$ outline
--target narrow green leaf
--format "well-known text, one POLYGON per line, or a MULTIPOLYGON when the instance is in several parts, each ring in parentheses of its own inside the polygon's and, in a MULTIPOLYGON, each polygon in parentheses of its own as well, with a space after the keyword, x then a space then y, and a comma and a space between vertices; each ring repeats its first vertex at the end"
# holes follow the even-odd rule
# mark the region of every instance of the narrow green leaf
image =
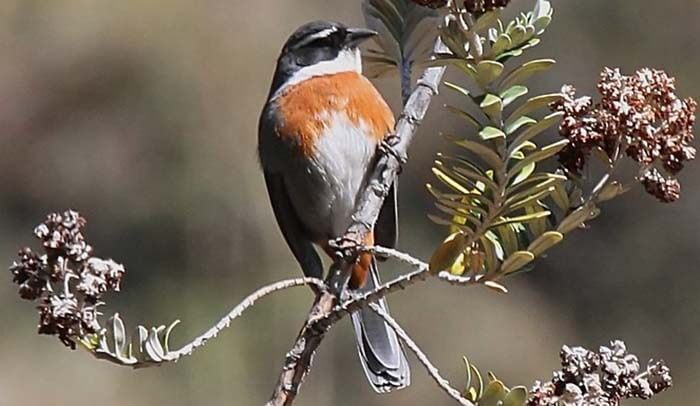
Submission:
POLYGON ((465 211, 453 209, 436 202, 435 205, 437 209, 446 214, 452 217, 452 222, 462 225, 468 226, 472 229, 476 229, 481 226, 481 220, 475 216, 465 211))
POLYGON ((466 236, 462 233, 454 233, 449 236, 444 241, 435 251, 431 257, 429 264, 430 274, 436 274, 452 266, 460 255, 463 253, 466 248, 466 236))
POLYGON ((513 200, 510 204, 506 204, 507 208, 505 214, 509 214, 514 211, 516 211, 532 204, 537 201, 545 198, 555 191, 555 187, 551 186, 536 192, 535 191, 529 192, 532 194, 528 196, 523 196, 522 200, 513 200))
POLYGON ((624 186, 618 181, 613 181, 606 184, 599 193, 596 202, 602 202, 610 200, 615 198, 621 195, 629 190, 629 188, 624 186))
POLYGON ((503 225, 517 223, 525 223, 550 216, 552 212, 548 211, 539 212, 515 217, 505 217, 498 221, 492 224, 490 228, 496 228, 503 225))
POLYGON ((528 88, 524 86, 520 85, 517 85, 510 87, 506 90, 500 94, 504 108, 508 106, 513 102, 522 96, 526 95, 528 92, 528 88))
POLYGON ((490 126, 486 126, 488 127, 484 127, 479 133, 479 136, 484 140, 490 140, 498 138, 506 139, 506 134, 501 130, 495 127, 490 126))
POLYGON ((537 123, 537 121, 530 117, 526 116, 522 116, 510 124, 505 126, 505 131, 508 136, 512 135, 520 129, 524 127, 530 126, 537 123))
POLYGON ((479 214, 484 217, 488 216, 488 212, 483 208, 475 204, 469 202, 469 199, 464 198, 460 201, 456 201, 451 199, 442 199, 438 201, 445 206, 468 213, 469 212, 474 212, 479 214))
POLYGON ((566 176, 544 172, 539 172, 521 183, 517 185, 512 185, 507 188, 506 194, 510 199, 517 194, 526 194, 533 183, 538 183, 533 187, 538 188, 544 186, 541 183, 553 178, 555 182, 544 184, 546 186, 562 184, 569 178, 564 177, 566 176))
POLYGON ((557 62, 552 59, 538 59, 526 63, 515 69, 505 77, 500 85, 503 88, 508 88, 514 85, 522 83, 535 74, 539 72, 545 71, 552 67, 557 62))
MULTIPOLYGON (((499 267, 499 262, 496 251, 496 246, 492 240, 485 236, 480 237, 480 245, 484 251, 485 257, 485 268, 484 272, 488 274, 488 273, 493 271, 499 267)), ((473 270, 479 272, 482 270, 473 270)))
POLYGON ((454 171, 463 176, 476 182, 480 182, 485 185, 487 190, 493 191, 498 190, 498 185, 494 181, 487 177, 467 167, 458 167, 457 166, 453 167, 454 171))
POLYGON ((439 225, 446 226, 450 227, 452 229, 454 228, 469 235, 473 234, 475 230, 472 229, 463 223, 457 223, 452 220, 448 220, 438 216, 431 214, 426 215, 430 220, 439 225))
POLYGON ((518 48, 503 53, 501 54, 497 57, 497 60, 503 63, 504 63, 511 58, 520 56, 523 54, 523 50, 518 48))
POLYGON ((516 235, 516 231, 512 225, 505 225, 495 230, 497 234, 500 238, 498 239, 502 242, 502 246, 506 254, 510 254, 516 252, 519 248, 518 239, 516 235))
POLYGON ((492 94, 487 94, 484 98, 482 102, 480 103, 480 107, 488 117, 494 121, 500 121, 502 115, 503 107, 503 103, 500 97, 492 94))
POLYGON ((511 184, 512 185, 516 185, 528 179, 534 172, 536 168, 536 164, 535 162, 531 162, 523 167, 521 170, 513 180, 511 184))
POLYGON ((458 193, 469 194, 470 192, 468 188, 448 175, 442 170, 437 168, 432 168, 432 171, 435 176, 446 185, 458 193))
POLYGON ((529 127, 518 136, 510 143, 509 152, 510 153, 520 146, 524 142, 529 141, 549 128, 559 122, 564 113, 565 112, 556 112, 547 116, 535 124, 529 127))
POLYGON ((511 37, 513 45, 518 46, 527 40, 527 32, 526 27, 521 25, 517 25, 511 29, 508 33, 511 37))
POLYGON ((551 197, 555 204, 563 211, 567 212, 571 207, 570 198, 563 183, 555 185, 556 190, 551 197))
POLYGON ((534 241, 528 246, 527 250, 538 256, 562 241, 564 237, 562 233, 555 231, 549 231, 542 234, 534 241))
MULTIPOLYGON (((548 228, 548 223, 547 218, 539 218, 541 219, 534 220, 528 223, 528 227, 534 235, 540 235, 546 232, 548 228)), ((525 207, 526 213, 531 215, 536 213, 540 213, 545 211, 540 202, 534 202, 534 204, 530 206, 525 207)))
POLYGON ((500 10, 496 9, 485 13, 478 18, 475 23, 471 28, 474 32, 479 32, 494 25, 497 21, 500 15, 500 10))
POLYGON ((535 255, 528 251, 518 251, 509 256, 504 262, 501 268, 500 272, 504 274, 509 274, 519 270, 531 262, 535 259, 535 255))
POLYGON ((557 229, 560 233, 565 234, 570 232, 576 229, 596 215, 596 210, 597 208, 594 204, 590 203, 589 204, 581 206, 562 220, 557 229))
POLYGON ((527 402, 528 398, 528 391, 524 386, 520 386, 511 389, 508 393, 503 401, 502 406, 525 406, 527 402))
POLYGON ((563 96, 560 94, 548 94, 535 97, 529 99, 522 105, 511 114, 506 121, 506 125, 512 123, 519 118, 541 108, 549 106, 552 103, 561 100, 563 96))
POLYGON ((445 105, 446 109, 464 119, 472 125, 477 128, 481 128, 482 124, 474 117, 469 113, 456 107, 449 105, 445 105))
POLYGON ((509 35, 505 33, 499 35, 497 39, 493 44, 489 55, 494 58, 499 56, 502 53, 510 49, 512 45, 511 39, 509 35))
POLYGON ((519 174, 521 170, 529 164, 536 163, 549 158, 555 155, 563 149, 567 145, 569 141, 565 139, 546 146, 526 156, 526 158, 514 165, 512 169, 509 170, 507 176, 509 179, 519 174))
POLYGON ((478 142, 472 141, 465 140, 455 143, 458 145, 474 153, 492 168, 494 169, 502 167, 503 163, 499 155, 494 151, 488 147, 478 142))
POLYGON ((470 92, 466 89, 458 85, 451 82, 446 81, 442 83, 444 84, 443 85, 449 89, 454 91, 465 96, 470 96, 470 92))
POLYGON ((495 81, 502 74, 504 69, 504 65, 498 62, 490 60, 483 60, 477 64, 476 68, 477 80, 482 87, 486 87, 495 81))

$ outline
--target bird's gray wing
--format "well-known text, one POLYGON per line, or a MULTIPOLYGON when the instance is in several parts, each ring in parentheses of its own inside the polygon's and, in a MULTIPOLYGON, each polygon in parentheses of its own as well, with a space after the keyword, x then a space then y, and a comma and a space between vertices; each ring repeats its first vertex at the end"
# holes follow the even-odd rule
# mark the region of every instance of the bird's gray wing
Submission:
POLYGON ((288 245, 301 266, 305 276, 319 278, 323 278, 323 268, 321 260, 312 243, 307 237, 308 233, 306 232, 291 203, 284 181, 283 175, 264 170, 264 175, 270 199, 277 222, 288 245))
POLYGON ((392 185, 384 202, 375 226, 375 244, 381 246, 389 248, 395 248, 398 242, 397 194, 398 180, 392 185))

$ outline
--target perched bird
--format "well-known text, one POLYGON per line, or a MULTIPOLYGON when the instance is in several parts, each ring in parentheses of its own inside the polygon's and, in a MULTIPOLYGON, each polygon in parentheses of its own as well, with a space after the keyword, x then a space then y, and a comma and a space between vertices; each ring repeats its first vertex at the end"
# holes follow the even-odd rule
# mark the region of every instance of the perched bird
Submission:
MULTIPOLYGON (((291 35, 281 51, 268 98, 261 114, 259 125, 259 155, 273 211, 286 241, 306 276, 323 278, 323 267, 315 245, 333 257, 334 253, 329 243, 343 236, 349 226, 361 192, 364 188, 380 144, 394 128, 394 116, 387 104, 369 80, 363 76, 359 44, 375 35, 375 31, 359 28, 350 28, 337 22, 317 21, 302 26, 291 35)), ((402 348, 394 332, 382 319, 368 308, 352 315, 359 355, 365 372, 373 388, 380 394, 408 386, 410 382, 409 368, 402 348)), ((373 232, 363 244, 395 247, 397 237, 396 184, 385 202, 373 232)), ((361 254, 353 268, 348 288, 356 292, 371 290, 379 283, 376 260, 369 254, 361 254)), ((386 302, 379 303, 386 309, 386 302)))

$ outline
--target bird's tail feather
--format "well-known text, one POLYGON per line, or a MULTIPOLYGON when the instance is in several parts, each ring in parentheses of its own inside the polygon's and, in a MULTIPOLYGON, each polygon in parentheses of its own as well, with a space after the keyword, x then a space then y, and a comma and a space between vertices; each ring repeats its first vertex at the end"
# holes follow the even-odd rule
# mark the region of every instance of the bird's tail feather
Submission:
MULTIPOLYGON (((352 321, 356 339, 358 351, 363 368, 374 390, 379 393, 385 393, 404 388, 410 384, 410 370, 405 354, 393 329, 378 315, 368 308, 364 308, 352 314, 352 321)), ((373 260, 370 270, 370 276, 365 286, 357 291, 361 292, 374 289, 379 283, 376 261, 373 260)), ((384 310, 388 312, 387 302, 383 299, 376 303, 384 310)))

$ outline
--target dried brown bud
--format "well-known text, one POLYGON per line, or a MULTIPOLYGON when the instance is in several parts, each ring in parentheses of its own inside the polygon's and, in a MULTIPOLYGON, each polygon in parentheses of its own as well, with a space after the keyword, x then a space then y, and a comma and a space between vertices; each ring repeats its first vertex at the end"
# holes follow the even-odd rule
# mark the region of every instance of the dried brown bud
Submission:
POLYGON ((500 8, 504 8, 509 4, 511 0, 464 0, 464 7, 469 13, 477 15, 500 8))
POLYGON ((678 180, 672 177, 665 178, 657 169, 653 168, 643 175, 641 181, 646 191, 650 194, 656 197, 662 202, 667 203, 675 202, 680 198, 681 186, 678 180))
POLYGON ((45 221, 34 229, 36 237, 41 240, 44 252, 41 256, 26 248, 19 252, 20 259, 10 267, 14 282, 20 285, 19 292, 21 297, 28 300, 38 300, 39 324, 39 333, 57 336, 62 343, 74 349, 76 340, 101 331, 97 308, 101 303, 101 296, 108 291, 118 291, 125 271, 123 267, 111 260, 105 260, 91 256, 92 248, 85 240, 82 233, 85 221, 77 212, 67 211, 61 214, 50 214, 45 221))
MULTIPOLYGON (((612 159, 618 159, 618 150, 645 168, 655 165, 674 175, 683 169, 685 162, 695 159, 696 151, 692 144, 694 137, 692 132, 695 120, 696 102, 692 99, 681 99, 675 93, 675 80, 660 70, 642 69, 630 76, 622 75, 619 70, 606 68, 602 73, 597 87, 601 97, 600 102, 594 105, 590 97, 576 98, 573 86, 563 86, 562 91, 564 98, 551 106, 553 110, 565 112, 560 127, 560 134, 571 142, 561 151, 559 158, 561 165, 572 173, 580 173, 594 148, 600 148, 612 159)), ((676 201, 681 188, 676 179, 665 179, 657 172, 645 175, 643 182, 648 191, 666 202, 676 201)))
POLYGON ((555 372, 552 380, 544 383, 537 381, 531 390, 527 406, 595 405, 600 406, 618 406, 622 400, 633 398, 647 399, 669 388, 672 384, 670 371, 663 362, 649 362, 646 371, 641 372, 637 356, 628 353, 625 344, 621 341, 613 341, 609 347, 601 346, 597 353, 580 347, 563 347, 561 353, 562 370, 555 372))
POLYGON ((435 9, 444 7, 448 4, 448 0, 411 0, 415 3, 421 6, 427 7, 435 9))

